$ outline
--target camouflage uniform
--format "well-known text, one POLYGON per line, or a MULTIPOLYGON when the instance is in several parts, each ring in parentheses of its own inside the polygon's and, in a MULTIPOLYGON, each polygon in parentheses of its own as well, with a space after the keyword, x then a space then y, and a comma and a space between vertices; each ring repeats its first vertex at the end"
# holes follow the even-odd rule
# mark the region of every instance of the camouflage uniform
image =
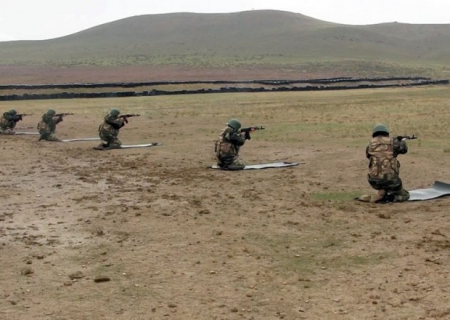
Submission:
POLYGON ((110 113, 105 116, 104 121, 99 127, 99 135, 101 139, 106 144, 102 144, 98 147, 103 148, 120 148, 122 142, 118 138, 119 131, 125 124, 125 119, 121 118, 117 115, 113 113, 110 113))
POLYGON ((402 185, 402 181, 399 176, 400 163, 397 159, 398 154, 406 154, 408 149, 405 141, 391 138, 387 135, 378 135, 372 139, 366 149, 366 156, 369 161, 368 183, 378 192, 378 196, 362 196, 358 199, 362 201, 373 202, 386 201, 401 202, 409 200, 409 192, 404 189, 402 185))
POLYGON ((235 170, 241 170, 245 168, 245 163, 238 157, 240 147, 244 145, 245 141, 245 137, 240 133, 240 131, 228 126, 221 133, 218 140, 215 143, 215 150, 217 161, 217 165, 224 169, 235 170))
POLYGON ((43 140, 52 141, 61 141, 55 135, 56 125, 59 123, 63 121, 63 120, 62 116, 55 116, 50 113, 50 115, 47 111, 42 117, 42 120, 38 123, 37 128, 40 134, 40 136, 39 141, 43 140))
POLYGON ((2 114, 4 115, 0 118, 0 133, 11 134, 14 132, 12 131, 15 127, 18 121, 22 120, 22 116, 17 114, 14 110, 14 112, 9 111, 2 114))

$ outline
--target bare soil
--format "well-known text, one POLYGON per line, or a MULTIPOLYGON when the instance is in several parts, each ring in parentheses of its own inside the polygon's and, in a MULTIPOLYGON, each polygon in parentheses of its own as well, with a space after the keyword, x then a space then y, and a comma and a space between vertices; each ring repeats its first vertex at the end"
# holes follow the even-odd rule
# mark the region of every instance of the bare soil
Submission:
POLYGON ((324 78, 338 76, 347 76, 341 72, 338 75, 331 72, 321 72, 309 73, 292 67, 284 69, 278 66, 263 66, 259 65, 254 67, 248 66, 242 68, 238 67, 222 68, 207 68, 203 69, 180 66, 134 66, 112 67, 62 67, 18 65, 0 65, 0 73, 2 76, 0 79, 0 84, 42 84, 75 83, 127 82, 160 81, 234 80, 275 79, 299 79, 324 78))
MULTIPOLYGON (((299 141, 273 140, 269 128, 259 136, 255 133, 242 149, 242 156, 247 163, 262 163, 278 161, 300 161, 299 167, 250 171, 225 172, 206 169, 213 162, 213 142, 223 125, 223 118, 212 119, 203 128, 196 117, 168 112, 159 119, 132 118, 119 136, 124 143, 162 142, 163 146, 145 149, 95 151, 93 142, 63 143, 38 142, 36 136, 0 136, 1 159, 0 206, 0 319, 12 320, 157 319, 393 319, 450 319, 449 291, 450 251, 449 197, 426 202, 379 205, 359 203, 351 199, 357 192, 372 192, 365 179, 364 140, 334 140, 325 135, 298 132, 299 141)), ((436 178, 450 177, 450 157, 440 149, 434 152, 411 144, 411 154, 401 159, 407 189, 430 186, 436 178)), ((58 125, 57 133, 60 138, 96 137, 97 119, 75 114, 58 125)), ((45 103, 30 104, 20 110, 26 112, 34 108, 44 109, 45 103)), ((18 126, 39 121, 36 116, 25 120, 18 126)), ((297 102, 302 95, 289 95, 297 102)))

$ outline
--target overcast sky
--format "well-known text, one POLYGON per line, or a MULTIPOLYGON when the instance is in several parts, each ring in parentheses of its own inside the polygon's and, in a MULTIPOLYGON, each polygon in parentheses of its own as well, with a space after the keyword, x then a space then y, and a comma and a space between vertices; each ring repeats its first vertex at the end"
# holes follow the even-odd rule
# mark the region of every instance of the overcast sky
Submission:
POLYGON ((41 40, 55 38, 71 34, 105 23, 132 16, 140 15, 179 12, 213 13, 234 12, 267 9, 281 10, 303 14, 318 19, 337 23, 359 25, 380 23, 393 21, 418 24, 450 24, 450 0, 0 0, 0 41, 19 40, 41 40))

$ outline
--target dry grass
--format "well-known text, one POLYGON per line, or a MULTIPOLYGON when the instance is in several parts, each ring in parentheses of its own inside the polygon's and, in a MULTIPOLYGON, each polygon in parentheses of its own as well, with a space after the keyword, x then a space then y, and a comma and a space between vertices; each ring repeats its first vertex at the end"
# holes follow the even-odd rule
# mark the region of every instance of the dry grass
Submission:
POLYGON ((450 261, 447 238, 450 233, 447 198, 422 203, 414 202, 380 206, 352 201, 352 197, 362 192, 373 192, 367 184, 364 150, 374 124, 384 122, 397 134, 417 134, 421 141, 410 141, 410 153, 401 157, 403 178, 407 189, 431 185, 434 180, 447 180, 450 175, 450 159, 447 154, 449 134, 446 130, 450 107, 450 94, 447 87, 332 92, 194 95, 113 99, 5 102, 2 107, 35 114, 19 125, 33 125, 47 108, 76 114, 58 125, 57 134, 63 138, 94 136, 102 116, 109 108, 117 107, 123 112, 142 113, 121 130, 120 139, 127 143, 161 141, 163 146, 149 149, 103 152, 93 151, 91 142, 67 144, 38 143, 34 137, 1 136, 3 181, 0 187, 2 206, 0 232, 0 258, 4 272, 0 276, 0 316, 9 320, 40 319, 286 319, 445 319, 448 314, 447 283, 450 261), (264 125, 266 129, 255 133, 242 149, 242 156, 249 164, 284 160, 302 162, 297 168, 233 172, 209 171, 205 167, 213 162, 213 141, 230 117, 238 117, 244 125, 264 125), (83 272, 84 279, 68 284, 68 275, 78 271, 83 272), (104 275, 110 277, 110 282, 96 284, 91 279, 104 275), (27 277, 19 274, 23 267, 31 267, 35 272, 27 277))

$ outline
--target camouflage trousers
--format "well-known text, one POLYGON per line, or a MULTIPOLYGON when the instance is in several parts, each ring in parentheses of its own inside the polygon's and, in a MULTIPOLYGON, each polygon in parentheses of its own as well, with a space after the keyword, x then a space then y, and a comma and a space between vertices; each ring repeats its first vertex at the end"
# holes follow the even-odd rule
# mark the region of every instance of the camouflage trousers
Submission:
POLYGON ((0 128, 0 134, 10 135, 14 135, 15 133, 14 131, 8 128, 9 129, 4 129, 0 128))
POLYGON ((231 157, 217 157, 217 165, 224 169, 231 170, 240 170, 244 169, 245 165, 245 164, 242 159, 241 160, 238 156, 230 158, 231 157))
POLYGON ((0 123, 0 131, 4 131, 13 130, 15 128, 16 124, 16 122, 11 122, 3 118, 1 118, 0 123))
POLYGON ((54 133, 47 131, 41 130, 39 131, 40 135, 39 141, 43 140, 50 141, 58 141, 56 142, 62 141, 56 137, 54 133))
POLYGON ((118 138, 118 134, 115 134, 110 132, 106 130, 100 130, 99 133, 100 139, 105 142, 105 146, 104 144, 103 147, 114 148, 119 148, 122 144, 122 143, 118 138))
POLYGON ((402 182, 400 178, 389 180, 384 180, 370 179, 369 177, 369 183, 374 189, 378 190, 378 194, 372 196, 368 195, 364 195, 358 198, 360 201, 376 203, 377 202, 403 202, 409 200, 410 196, 409 192, 403 188, 402 182))

